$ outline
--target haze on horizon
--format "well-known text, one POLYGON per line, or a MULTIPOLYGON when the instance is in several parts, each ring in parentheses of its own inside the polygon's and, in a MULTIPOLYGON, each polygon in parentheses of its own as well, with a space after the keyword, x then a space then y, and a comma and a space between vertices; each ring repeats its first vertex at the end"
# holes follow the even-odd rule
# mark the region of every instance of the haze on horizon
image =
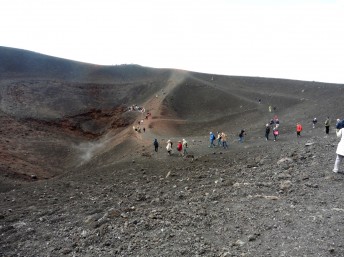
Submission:
POLYGON ((291 0, 287 1, 259 0, 250 0, 184 1, 180 0, 170 1, 149 0, 145 1, 133 0, 92 0, 78 1, 56 0, 49 1, 39 0, 12 0, 2 2, 0 12, 1 34, 0 45, 28 50, 67 59, 103 65, 134 64, 158 68, 173 68, 215 74, 280 78, 337 83, 344 84, 344 74, 341 69, 344 58, 344 0, 291 0))

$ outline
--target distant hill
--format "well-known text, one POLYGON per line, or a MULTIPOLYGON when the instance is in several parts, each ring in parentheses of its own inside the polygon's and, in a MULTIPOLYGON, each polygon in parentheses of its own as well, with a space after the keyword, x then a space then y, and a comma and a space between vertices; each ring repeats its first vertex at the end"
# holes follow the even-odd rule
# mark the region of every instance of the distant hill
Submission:
POLYGON ((313 116, 323 120, 327 115, 336 117, 342 115, 338 109, 342 102, 343 85, 268 78, 225 76, 169 69, 157 69, 134 65, 103 66, 67 60, 24 50, 5 47, 0 47, 0 108, 4 113, 21 118, 31 118, 47 120, 79 115, 94 110, 108 110, 119 106, 142 105, 148 110, 154 110, 154 121, 151 126, 157 132, 163 128, 177 128, 185 134, 189 134, 197 132, 202 133, 211 129, 237 129, 243 127, 259 131, 263 125, 275 115, 280 116, 284 125, 289 124, 291 129, 296 121, 309 122, 313 116), (268 106, 274 107, 273 113, 268 111, 268 106))
POLYGON ((29 178, 28 174, 34 174, 41 178, 55 176, 70 167, 76 167, 83 161, 90 161, 94 157, 103 155, 103 163, 110 163, 137 154, 145 154, 144 149, 151 149, 153 139, 158 138, 162 145, 169 137, 175 141, 186 137, 191 144, 191 149, 198 145, 200 151, 209 151, 207 147, 209 132, 224 131, 234 144, 240 129, 246 129, 248 142, 253 143, 262 142, 265 130, 265 124, 275 117, 279 117, 281 139, 285 136, 294 137, 296 123, 301 122, 306 133, 312 131, 311 122, 314 117, 318 118, 320 129, 327 116, 331 117, 333 125, 336 118, 344 118, 344 114, 341 109, 344 91, 344 85, 268 78, 229 76, 200 73, 173 69, 158 69, 132 65, 102 66, 72 61, 23 50, 4 47, 0 47, 0 122, 1 126, 0 141, 4 147, 0 148, 0 155, 3 161, 0 169, 14 176, 29 178), (145 128, 145 133, 134 132, 133 127, 139 124, 145 128), (146 112, 128 110, 135 105, 145 108, 146 112), (146 116, 148 112, 152 115, 146 116))
POLYGON ((161 70, 139 66, 140 65, 126 65, 106 66, 84 63, 50 56, 30 51, 6 47, 0 47, 0 72, 2 78, 27 77, 34 78, 34 77, 45 78, 49 78, 69 81, 98 82, 108 83, 122 81, 142 80, 156 75, 162 72, 161 70))

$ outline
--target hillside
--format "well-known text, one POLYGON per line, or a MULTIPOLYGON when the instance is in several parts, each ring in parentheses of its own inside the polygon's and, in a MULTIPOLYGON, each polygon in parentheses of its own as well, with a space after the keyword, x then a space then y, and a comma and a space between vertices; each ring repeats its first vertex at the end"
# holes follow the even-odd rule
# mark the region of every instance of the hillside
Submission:
POLYGON ((344 85, 266 78, 212 75, 181 70, 147 68, 137 65, 102 66, 71 61, 23 50, 0 47, 0 192, 2 200, 0 206, 0 256, 278 256, 344 256, 344 246, 338 239, 343 228, 341 218, 344 207, 340 197, 344 192, 342 175, 332 173, 337 142, 333 126, 336 118, 344 117, 341 107, 344 85), (168 157, 165 147, 168 138, 175 143, 183 138, 189 142, 189 155, 184 159, 175 152, 168 157), (229 149, 208 148, 209 131, 224 131, 228 136, 229 149), (280 136, 276 142, 264 139, 265 124, 276 116, 280 119, 280 136), (323 124, 328 115, 332 120, 330 135, 325 135, 323 124), (296 138, 294 126, 300 121, 304 128, 301 138, 296 138), (241 144, 236 141, 241 128, 246 130, 245 142, 241 144), (160 142, 159 152, 155 153, 152 144, 154 137, 160 142), (315 117, 319 118, 318 128, 312 129, 311 120, 315 117), (134 132, 133 126, 145 127, 145 132, 134 132), (132 110, 133 106, 143 107, 146 111, 132 110))

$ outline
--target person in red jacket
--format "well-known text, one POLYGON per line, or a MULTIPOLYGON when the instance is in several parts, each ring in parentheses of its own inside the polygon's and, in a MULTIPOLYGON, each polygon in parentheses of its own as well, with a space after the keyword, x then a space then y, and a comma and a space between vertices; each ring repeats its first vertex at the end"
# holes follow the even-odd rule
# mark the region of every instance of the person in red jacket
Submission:
POLYGON ((297 123, 296 127, 297 137, 300 137, 301 136, 302 126, 300 123, 297 123))
POLYGON ((182 148, 183 150, 182 142, 180 141, 178 141, 177 149, 180 154, 182 155, 182 148))

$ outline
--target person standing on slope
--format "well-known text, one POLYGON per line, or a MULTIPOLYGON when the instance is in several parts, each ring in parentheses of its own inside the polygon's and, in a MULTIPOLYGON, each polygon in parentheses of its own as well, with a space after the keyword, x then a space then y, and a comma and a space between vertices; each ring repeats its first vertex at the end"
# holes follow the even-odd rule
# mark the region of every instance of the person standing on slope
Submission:
POLYGON ((278 136, 279 136, 279 131, 277 125, 273 130, 274 141, 276 141, 278 136))
POLYGON ((222 145, 224 149, 228 149, 227 140, 227 135, 223 132, 222 131, 221 136, 222 145))
POLYGON ((278 118, 275 119, 276 128, 278 129, 278 128, 280 124, 280 122, 278 118))
POLYGON ((217 146, 220 147, 221 145, 221 143, 222 139, 221 141, 222 137, 222 134, 219 132, 217 132, 217 146))
POLYGON ((315 117, 312 122, 313 126, 313 130, 314 129, 317 123, 317 118, 315 117))
POLYGON ((266 124, 265 132, 265 136, 266 140, 269 140, 270 128, 269 124, 266 124))
POLYGON ((337 147, 336 154, 337 154, 334 167, 333 172, 338 173, 339 173, 339 166, 344 157, 344 139, 343 135, 344 121, 340 121, 342 122, 338 122, 336 128, 336 134, 338 138, 341 138, 340 142, 339 142, 337 147))
POLYGON ((183 155, 182 153, 183 145, 182 147, 182 143, 183 142, 179 141, 178 140, 177 149, 181 156, 183 155))
POLYGON ((239 134, 239 140, 237 140, 241 143, 243 143, 244 139, 244 135, 246 135, 245 130, 242 129, 240 133, 239 134))
POLYGON ((184 156, 186 156, 188 153, 186 148, 188 147, 187 142, 184 138, 182 141, 183 155, 184 156))
POLYGON ((158 152, 159 143, 158 143, 157 139, 154 139, 154 140, 153 144, 155 148, 155 152, 158 152))
POLYGON ((296 127, 297 137, 300 137, 301 136, 302 126, 300 123, 297 123, 296 127))
POLYGON ((329 134, 330 124, 330 119, 328 116, 325 122, 325 133, 328 134, 329 134))
POLYGON ((168 139, 166 148, 169 155, 173 154, 172 153, 172 146, 173 144, 170 139, 169 141, 168 139))
POLYGON ((209 139, 210 143, 209 147, 215 147, 214 140, 215 140, 215 136, 212 131, 211 133, 210 131, 210 134, 209 139))

